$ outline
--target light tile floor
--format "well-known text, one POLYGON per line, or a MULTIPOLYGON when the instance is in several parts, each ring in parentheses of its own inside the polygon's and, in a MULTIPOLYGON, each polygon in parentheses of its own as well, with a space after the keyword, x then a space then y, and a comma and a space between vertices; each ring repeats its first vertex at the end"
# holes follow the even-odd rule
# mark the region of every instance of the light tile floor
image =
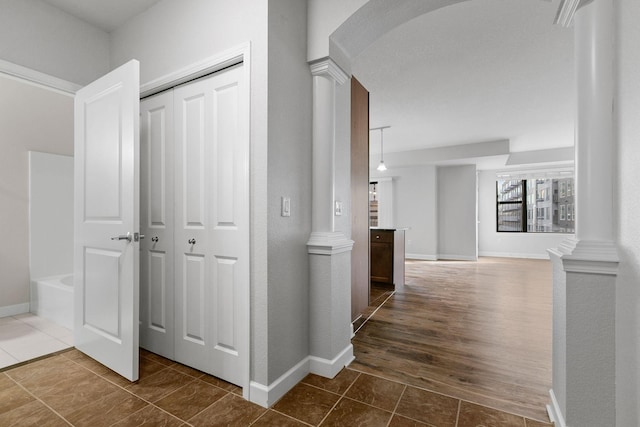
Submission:
POLYGON ((6 367, 65 349, 73 347, 73 332, 53 322, 30 313, 0 318, 0 368, 6 367))

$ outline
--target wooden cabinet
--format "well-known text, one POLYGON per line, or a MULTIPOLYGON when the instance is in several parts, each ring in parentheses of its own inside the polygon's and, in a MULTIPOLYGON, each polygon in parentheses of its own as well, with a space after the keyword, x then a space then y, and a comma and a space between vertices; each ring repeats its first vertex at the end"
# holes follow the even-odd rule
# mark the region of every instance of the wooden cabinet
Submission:
POLYGON ((370 278, 371 282, 393 286, 397 289, 401 288, 404 284, 405 231, 396 229, 370 229, 370 278))

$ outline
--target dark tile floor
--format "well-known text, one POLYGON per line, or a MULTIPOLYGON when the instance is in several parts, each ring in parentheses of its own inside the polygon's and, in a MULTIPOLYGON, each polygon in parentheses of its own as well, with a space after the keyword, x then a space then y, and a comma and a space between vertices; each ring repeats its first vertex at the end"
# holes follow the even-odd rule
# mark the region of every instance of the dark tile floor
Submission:
POLYGON ((72 350, 39 360, 0 371, 0 426, 168 426, 365 426, 370 427, 383 426, 520 427, 543 427, 551 425, 534 421, 396 382, 387 380, 346 368, 332 380, 310 374, 269 410, 243 400, 238 387, 148 352, 141 350, 139 382, 131 383, 76 350, 72 350))

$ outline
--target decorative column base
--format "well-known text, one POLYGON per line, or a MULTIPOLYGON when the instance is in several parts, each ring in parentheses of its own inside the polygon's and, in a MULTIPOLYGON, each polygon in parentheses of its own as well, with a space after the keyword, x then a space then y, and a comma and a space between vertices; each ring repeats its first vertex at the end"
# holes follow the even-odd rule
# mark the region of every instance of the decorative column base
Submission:
POLYGON ((553 387, 551 394, 553 405, 549 407, 550 418, 559 426, 615 426, 615 286, 618 264, 617 250, 613 242, 580 241, 575 239, 568 239, 557 248, 548 250, 553 266, 553 387))
POLYGON ((310 299, 309 303, 310 335, 310 372, 328 378, 333 378, 345 366, 351 363, 354 359, 351 341, 351 324, 350 320, 351 306, 351 252, 354 242, 338 232, 313 232, 307 244, 310 257, 310 299))

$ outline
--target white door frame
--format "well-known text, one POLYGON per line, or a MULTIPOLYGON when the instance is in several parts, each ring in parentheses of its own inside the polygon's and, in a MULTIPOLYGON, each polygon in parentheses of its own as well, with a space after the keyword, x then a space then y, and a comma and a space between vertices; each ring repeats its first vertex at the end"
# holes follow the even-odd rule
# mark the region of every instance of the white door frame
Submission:
MULTIPOLYGON (((245 123, 250 127, 250 89, 251 65, 250 61, 251 45, 247 42, 208 58, 182 68, 146 83, 140 85, 140 98, 149 96, 178 85, 221 70, 236 64, 243 63, 244 83, 246 89, 244 93, 245 101, 241 107, 241 114, 244 118, 245 123)), ((244 321, 245 329, 241 335, 245 341, 243 346, 246 350, 243 362, 244 367, 243 378, 243 398, 250 401, 250 375, 251 333, 250 314, 251 310, 250 301, 250 279, 246 289, 242 290, 242 299, 246 304, 244 312, 244 321)), ((249 268, 251 268, 251 256, 249 256, 249 268)), ((250 138, 250 129, 247 133, 247 138, 250 138)), ((251 198, 248 203, 251 207, 251 198)))

